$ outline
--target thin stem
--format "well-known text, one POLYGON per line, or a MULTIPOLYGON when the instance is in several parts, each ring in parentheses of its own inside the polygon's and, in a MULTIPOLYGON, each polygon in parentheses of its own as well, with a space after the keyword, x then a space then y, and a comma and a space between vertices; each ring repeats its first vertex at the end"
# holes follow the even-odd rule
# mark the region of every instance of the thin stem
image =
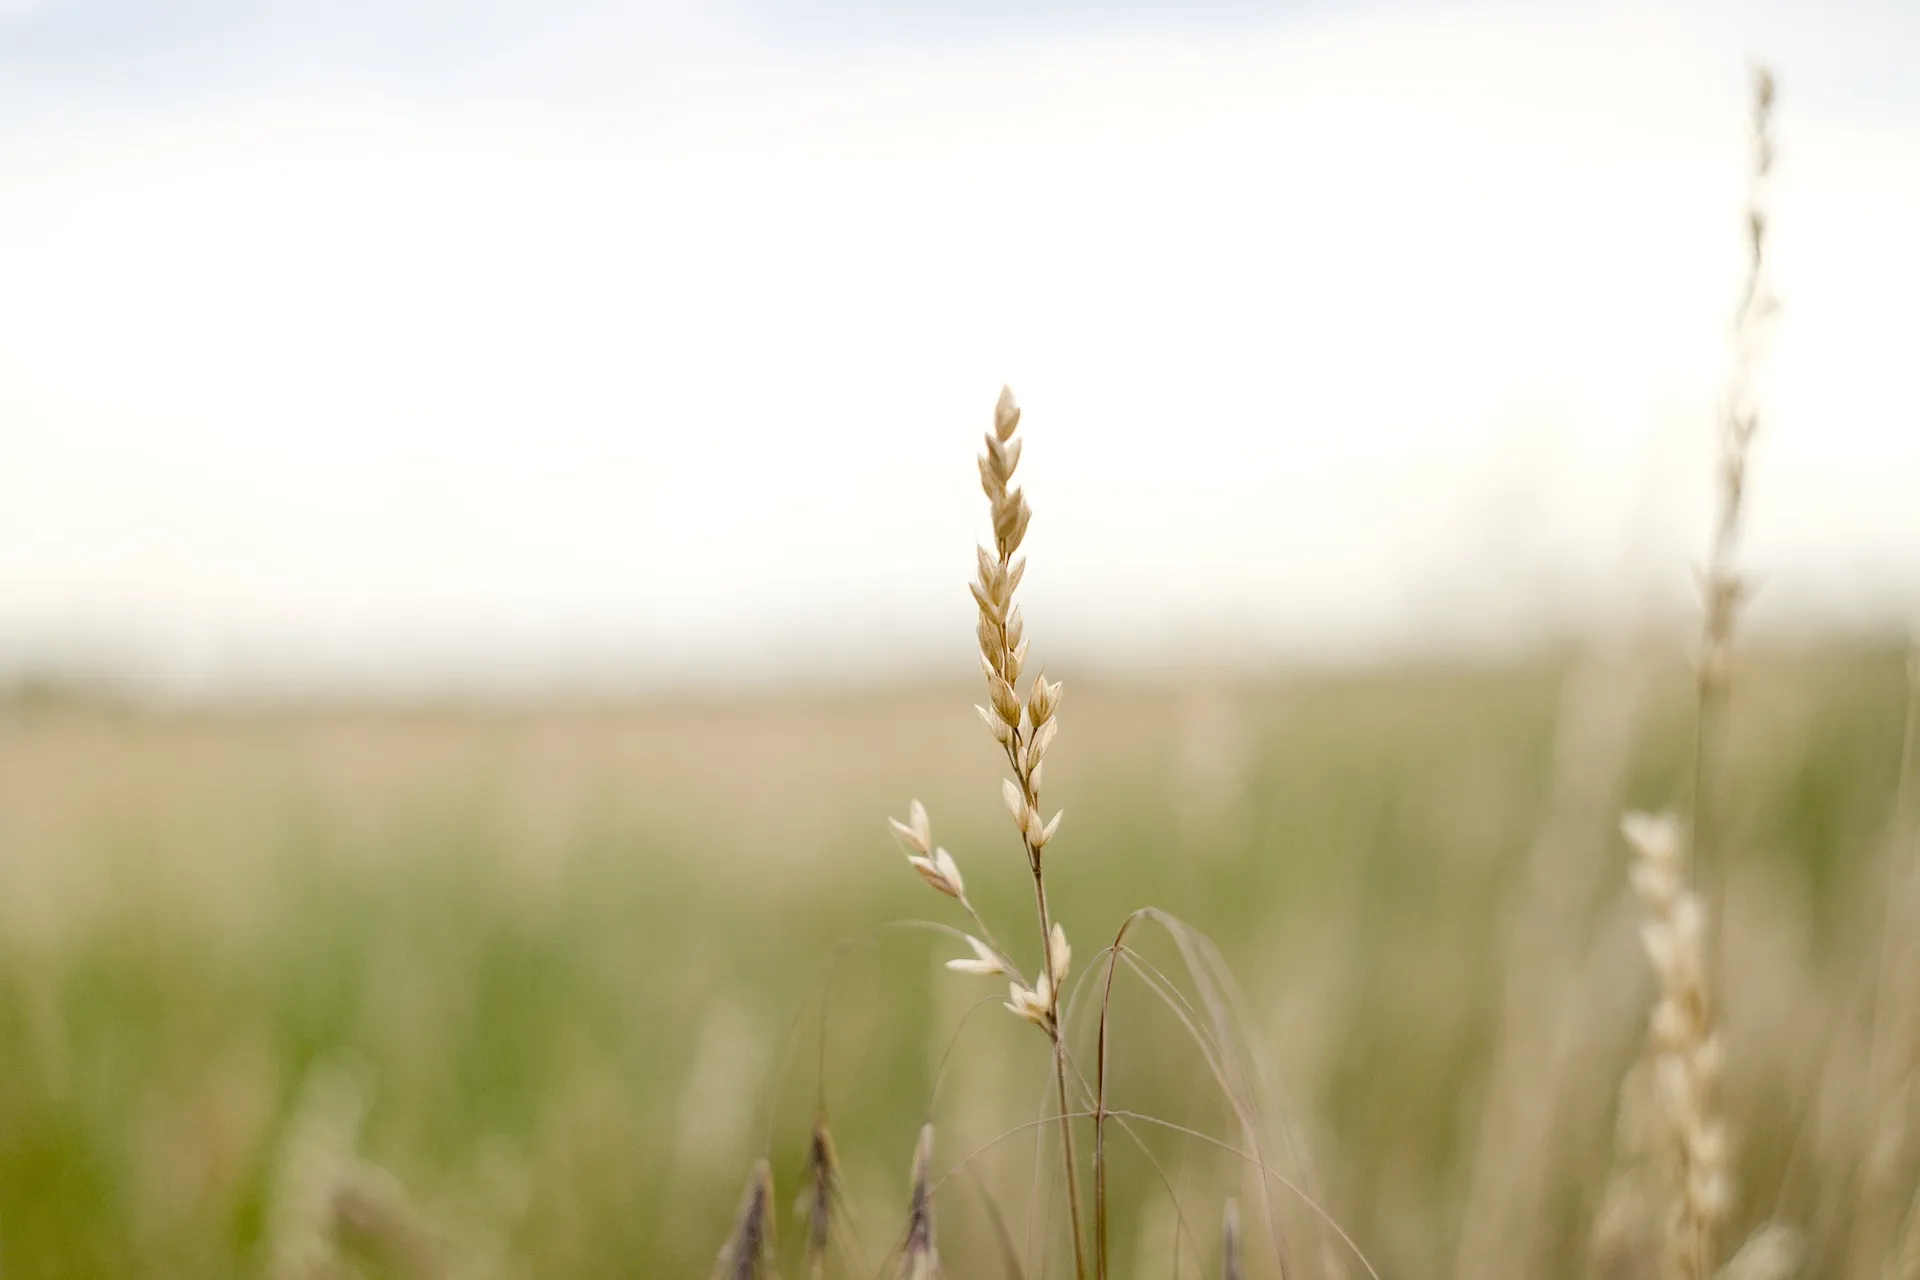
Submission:
MULTIPOLYGON (((1022 842, 1033 878, 1041 947, 1041 974, 1048 978, 1053 1006, 1045 1026, 1051 1042, 1062 1142, 1063 1162, 1073 1247, 1076 1280, 1086 1280, 1087 1272, 1076 1154, 1071 1120, 1066 1066, 1067 1048, 1058 1012, 1059 992, 1053 985, 1052 922, 1044 880, 1043 853, 1024 832, 1022 842)), ((1037 806, 1037 796, 1024 757, 1022 732, 1015 726, 1005 747, 1011 769, 1029 808, 1037 806)))
POLYGON ((1900 921, 1898 913, 1908 905, 1910 876, 1920 865, 1920 789, 1915 780, 1915 762, 1920 759, 1920 637, 1908 657, 1908 698, 1888 857, 1888 875, 1869 1053, 1869 1081, 1876 1106, 1892 1092, 1892 1067, 1887 1061, 1889 1024, 1892 1020, 1891 996, 1896 983, 1900 921), (1912 840, 1909 858, 1902 858, 1902 846, 1912 840))
MULTIPOLYGON (((1058 994, 1056 990, 1053 994, 1056 1011, 1050 1014, 1046 1027, 1051 1040, 1063 1151, 1063 1160, 1077 1280, 1087 1280, 1077 1165, 1071 1119, 1066 1070, 1067 1049, 1060 1019, 1057 1014, 1058 994)), ((1028 853, 1033 862, 1037 909, 1042 941, 1043 966, 1050 973, 1052 968, 1051 945, 1051 921, 1038 852, 1029 846, 1028 853)))
POLYGON ((1109 1044, 1109 1016, 1114 979, 1120 953, 1126 934, 1139 916, 1137 911, 1123 922, 1109 951, 1098 1027, 1095 1083, 1093 1164, 1094 1190, 1095 1269, 1097 1280, 1106 1280, 1108 1272, 1109 1244, 1109 1221, 1105 1151, 1105 1132, 1109 1044))

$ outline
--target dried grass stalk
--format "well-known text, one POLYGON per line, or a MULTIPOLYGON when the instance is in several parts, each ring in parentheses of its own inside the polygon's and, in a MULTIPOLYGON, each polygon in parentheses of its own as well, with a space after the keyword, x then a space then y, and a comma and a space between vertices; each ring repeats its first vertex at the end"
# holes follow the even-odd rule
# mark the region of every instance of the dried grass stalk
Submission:
POLYGON ((1022 414, 1009 388, 1003 388, 995 408, 993 429, 986 434, 977 467, 991 518, 993 546, 977 548, 977 578, 969 587, 979 612, 976 634, 988 701, 975 709, 1006 756, 1012 777, 1003 780, 1003 798, 1023 847, 1033 881, 1042 955, 1037 978, 1030 985, 1014 975, 1006 1008, 1045 1031, 1052 1045, 1066 1194, 1076 1278, 1087 1276, 1077 1166, 1069 1103, 1067 1051, 1057 1010, 1071 959, 1064 929, 1051 916, 1044 874, 1044 853, 1057 833, 1063 814, 1044 817, 1040 802, 1045 757, 1057 737, 1062 685, 1036 676, 1024 700, 1019 691, 1030 649, 1016 595, 1027 564, 1018 554, 1032 515, 1023 493, 1013 482, 1024 446, 1017 436, 1022 414))
POLYGON ((1717 511, 1702 580, 1703 599, 1690 849, 1675 818, 1629 815, 1622 827, 1636 854, 1631 880, 1649 910, 1641 939, 1661 985, 1651 1024, 1650 1050, 1654 1084, 1675 1165, 1675 1195, 1668 1211, 1661 1272, 1672 1280, 1702 1280, 1716 1273, 1719 1233, 1732 1203, 1726 1132, 1717 1114, 1715 1097, 1723 1067, 1723 1050, 1709 997, 1718 951, 1712 936, 1723 882, 1720 800, 1730 655, 1736 617, 1748 589, 1733 563, 1745 509, 1746 483, 1751 447, 1760 425, 1757 371, 1776 305, 1767 277, 1768 186, 1774 159, 1772 120, 1776 83, 1767 68, 1754 69, 1752 147, 1745 229, 1748 266, 1734 321, 1734 357, 1720 423, 1717 511))
POLYGON ((1009 978, 1008 1010, 1045 1032, 1052 1048, 1064 1178, 1077 1280, 1088 1276, 1068 1082, 1068 1056, 1059 1014, 1060 997, 1069 973, 1071 950, 1063 926, 1050 915, 1043 858, 1061 823, 1060 811, 1047 818, 1039 807, 1045 759, 1058 734, 1062 684, 1035 677, 1024 697, 1020 691, 1030 648, 1015 595, 1025 573, 1025 560, 1018 556, 1032 513, 1022 491, 1012 484, 1024 446, 1016 437, 1022 414, 1009 389, 1002 388, 977 466, 989 504, 993 545, 976 547, 977 578, 969 587, 979 612, 976 633, 987 701, 975 709, 1004 753, 1012 776, 1003 780, 1002 797, 1021 843, 1033 882, 1042 956, 1034 980, 1026 979, 968 899, 963 877, 952 855, 933 842, 928 814, 918 800, 912 801, 907 821, 891 820, 893 830, 907 850, 909 864, 933 889, 959 902, 980 932, 963 935, 974 955, 947 961, 950 970, 1009 978))
POLYGON ((1732 641, 1737 613, 1749 590, 1733 563, 1745 509, 1746 483, 1751 447, 1760 425, 1757 371, 1777 306, 1767 276, 1768 187, 1774 160, 1772 121, 1776 81, 1764 66, 1754 71, 1751 163, 1745 225, 1748 268, 1734 322, 1734 357, 1720 423, 1717 512, 1702 580, 1704 603, 1698 674, 1699 717, 1697 723, 1692 842, 1694 865, 1691 883, 1717 882, 1721 852, 1719 773, 1732 641))
POLYGON ((713 1280, 771 1280, 778 1275, 774 1257, 774 1235, 771 1211, 773 1188, 768 1160, 762 1158, 756 1162, 744 1193, 733 1230, 718 1256, 712 1274, 713 1280))
POLYGON ((922 1127, 916 1144, 910 1181, 910 1202, 905 1244, 898 1280, 933 1280, 940 1275, 938 1251, 935 1243, 930 1173, 934 1127, 929 1123, 922 1127))
POLYGON ((1714 1025, 1706 957, 1707 910, 1700 894, 1685 885, 1683 839, 1679 822, 1670 816, 1631 814, 1622 822, 1623 831, 1636 856, 1629 877, 1649 910, 1640 937, 1660 985, 1650 1023, 1651 1066, 1669 1147, 1675 1162, 1675 1195, 1669 1210, 1661 1273, 1670 1280, 1704 1280, 1716 1269, 1718 1233, 1732 1200, 1725 1126, 1718 1117, 1716 1096, 1723 1067, 1723 1045, 1714 1025))
POLYGON ((831 1243, 832 1222, 841 1198, 841 1178, 835 1147, 826 1118, 823 1114, 817 1117, 810 1135, 805 1170, 806 1187, 801 1205, 805 1228, 803 1272, 811 1280, 821 1280, 825 1273, 826 1260, 831 1243))

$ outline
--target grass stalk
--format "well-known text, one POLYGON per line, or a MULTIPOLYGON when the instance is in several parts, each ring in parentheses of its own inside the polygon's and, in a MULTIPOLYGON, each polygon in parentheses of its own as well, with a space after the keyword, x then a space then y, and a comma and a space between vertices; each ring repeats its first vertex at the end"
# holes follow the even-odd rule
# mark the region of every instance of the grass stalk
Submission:
POLYGON ((1747 268, 1734 320, 1734 357, 1721 414, 1717 476, 1718 502, 1702 579, 1704 602, 1698 671, 1690 882, 1717 903, 1723 835, 1721 815, 1732 641, 1738 612, 1748 594, 1748 586, 1733 563, 1743 522, 1751 447, 1760 425, 1757 372, 1768 323, 1777 308, 1767 278, 1768 186, 1774 159, 1772 117, 1776 86, 1770 71, 1763 67, 1754 70, 1749 182, 1746 215, 1747 268))

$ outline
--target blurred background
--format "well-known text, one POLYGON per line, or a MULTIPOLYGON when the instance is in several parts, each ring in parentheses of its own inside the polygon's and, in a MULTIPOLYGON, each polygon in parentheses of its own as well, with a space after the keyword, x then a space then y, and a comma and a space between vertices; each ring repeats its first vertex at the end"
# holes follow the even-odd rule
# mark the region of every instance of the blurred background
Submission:
MULTIPOLYGON (((1265 1052, 1325 1205, 1384 1275, 1602 1272, 1623 1107, 1649 994, 1615 823, 1621 808, 1685 805, 1691 793, 1696 599, 1741 279, 1752 57, 1781 75, 1768 252, 1781 310, 1765 351, 1741 565, 1758 584, 1733 678, 1724 968, 1742 1228, 1778 1216, 1804 1229, 1819 1274, 1861 1274, 1859 1204, 1912 1195, 1910 1127, 1851 1101, 1914 1094, 1886 1038, 1883 927, 1913 820, 1902 786, 1907 633, 1920 608, 1920 449, 1910 371, 1920 343, 1920 17, 1905 4, 1007 3, 727 0, 718 3, 0 0, 0 1275, 701 1275, 713 1259, 753 1156, 771 1150, 784 1205, 817 1101, 834 1119, 862 1239, 844 1274, 877 1274, 897 1223, 912 1135, 933 1114, 945 1166, 1038 1113, 1045 1049, 940 965, 943 943, 884 922, 937 912, 883 822, 920 795, 987 914, 1021 939, 1026 879, 997 801, 996 751, 977 726, 970 540, 986 532, 973 456, 1003 382, 1024 404, 1031 568, 1022 591, 1035 662, 1069 686, 1048 792, 1070 812, 1050 868, 1083 965, 1132 906, 1156 903, 1210 932, 1247 993, 1241 1033, 1265 1052)), ((1119 1275, 1201 1274, 1233 1162, 1169 1140, 1199 1250, 1146 1161, 1120 1169, 1119 1275)), ((1144 1009, 1122 1081, 1138 1109, 1220 1130, 1197 1060, 1144 1009)), ((1034 1157, 1030 1133, 967 1164, 1026 1232, 1034 1157)), ((979 1194, 955 1179, 949 1273, 995 1275, 979 1194)))

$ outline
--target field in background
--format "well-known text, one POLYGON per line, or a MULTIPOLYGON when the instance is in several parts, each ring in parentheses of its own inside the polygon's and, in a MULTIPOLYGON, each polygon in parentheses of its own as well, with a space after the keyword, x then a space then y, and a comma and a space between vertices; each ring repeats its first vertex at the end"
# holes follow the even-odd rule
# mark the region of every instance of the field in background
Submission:
MULTIPOLYGON (((354 1246, 368 1275, 704 1276, 773 1112, 775 1171, 786 1204, 820 1070, 869 1261, 847 1275, 876 1276, 898 1218, 912 1137, 932 1104, 945 1165, 1041 1111, 1045 1049, 984 999, 1002 991, 940 970, 951 944, 883 923, 938 912, 884 824, 918 794, 990 918, 1024 920, 1030 886, 998 803, 996 760, 960 687, 756 700, 506 710, 138 711, 56 699, 0 706, 0 1275, 225 1277, 297 1270, 303 1169, 320 1159, 369 1162, 354 1246), (842 939, 854 939, 823 1019, 816 984, 842 939), (963 1018, 966 1034, 934 1095, 935 1069, 963 1018)), ((1621 808, 1686 804, 1693 726, 1689 674, 1665 650, 1660 657, 1130 687, 1069 683, 1047 791, 1067 812, 1048 880, 1084 971, 1128 908, 1154 903, 1209 931, 1247 989, 1251 1035, 1270 1051, 1329 1208, 1385 1275, 1582 1274, 1615 1155, 1618 1084, 1638 1051, 1649 989, 1615 825, 1621 808)), ((1817 1263, 1839 1264, 1837 1230, 1864 1138, 1835 1097, 1863 1055, 1865 975, 1877 954, 1906 697, 1904 657, 1892 647, 1837 646, 1747 658, 1735 675, 1725 986, 1740 1225, 1777 1214, 1812 1231, 1817 1263)), ((1220 1130, 1192 1053, 1137 1003, 1119 1005, 1118 1090, 1134 1108, 1220 1130)), ((1118 1274, 1165 1276, 1177 1230, 1142 1160, 1119 1167, 1118 1274)), ((973 1182, 955 1178, 942 1200, 949 1275, 992 1275, 973 1182)), ((1020 1233, 1026 1228, 1032 1140, 1012 1138, 978 1163, 1020 1233)), ((1231 1176, 1215 1156, 1165 1134, 1160 1156, 1196 1187, 1231 1176)), ((1217 1230, 1215 1197, 1195 1197, 1202 1240, 1217 1230)))

